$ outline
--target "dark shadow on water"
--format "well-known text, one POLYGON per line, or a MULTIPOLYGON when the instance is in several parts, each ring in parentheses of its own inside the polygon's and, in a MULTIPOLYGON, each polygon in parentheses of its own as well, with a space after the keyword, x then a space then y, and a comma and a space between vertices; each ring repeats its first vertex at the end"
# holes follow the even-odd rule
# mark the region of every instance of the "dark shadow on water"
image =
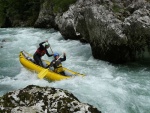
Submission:
POLYGON ((111 64, 116 67, 117 67, 117 70, 120 71, 126 72, 127 71, 132 71, 130 70, 135 71, 141 71, 139 70, 149 71, 150 73, 150 58, 146 59, 139 59, 138 61, 134 62, 132 62, 124 64, 111 64))

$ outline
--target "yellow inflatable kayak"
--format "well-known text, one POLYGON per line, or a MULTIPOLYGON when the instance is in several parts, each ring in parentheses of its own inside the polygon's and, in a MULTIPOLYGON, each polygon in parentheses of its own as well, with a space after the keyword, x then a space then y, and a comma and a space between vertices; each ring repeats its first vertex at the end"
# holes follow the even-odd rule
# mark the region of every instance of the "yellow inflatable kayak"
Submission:
MULTIPOLYGON (((73 71, 68 69, 64 67, 63 68, 64 71, 66 76, 53 72, 53 70, 44 68, 40 66, 35 64, 33 59, 32 55, 24 51, 21 51, 19 57, 20 63, 26 68, 37 73, 38 73, 38 75, 42 76, 47 79, 51 81, 57 81, 61 80, 66 79, 77 76, 84 76, 84 75, 73 71), (44 73, 44 77, 43 75, 44 73)), ((43 60, 42 60, 44 65, 49 65, 50 63, 49 61, 43 60)))

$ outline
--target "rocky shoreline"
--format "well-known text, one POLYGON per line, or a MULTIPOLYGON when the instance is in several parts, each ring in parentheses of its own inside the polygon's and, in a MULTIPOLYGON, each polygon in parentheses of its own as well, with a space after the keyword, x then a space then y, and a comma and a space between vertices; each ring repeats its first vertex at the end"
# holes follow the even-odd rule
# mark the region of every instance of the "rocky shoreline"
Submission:
POLYGON ((34 3, 28 8, 32 8, 33 12, 32 17, 34 13, 35 14, 33 22, 29 22, 29 17, 25 20, 18 19, 17 22, 14 15, 13 19, 6 9, 6 16, 4 24, 0 24, 2 28, 3 27, 30 26, 34 26, 36 28, 53 28, 60 31, 60 32, 65 39, 73 39, 82 41, 90 44, 94 58, 104 60, 113 63, 120 64, 128 62, 132 62, 137 60, 140 58, 144 57, 144 53, 147 52, 149 53, 150 49, 150 4, 148 0, 124 0, 120 1, 116 0, 78 0, 74 3, 72 3, 65 11, 61 6, 57 11, 55 5, 59 5, 53 1, 45 0, 38 0, 36 4, 34 3), (36 14, 34 9, 35 5, 37 9, 36 14))
POLYGON ((3 113, 102 113, 98 109, 91 105, 85 103, 81 103, 73 94, 68 92, 68 91, 56 88, 47 87, 43 87, 32 85, 30 85, 26 87, 26 88, 7 93, 1 97, 0 98, 0 112, 3 113))

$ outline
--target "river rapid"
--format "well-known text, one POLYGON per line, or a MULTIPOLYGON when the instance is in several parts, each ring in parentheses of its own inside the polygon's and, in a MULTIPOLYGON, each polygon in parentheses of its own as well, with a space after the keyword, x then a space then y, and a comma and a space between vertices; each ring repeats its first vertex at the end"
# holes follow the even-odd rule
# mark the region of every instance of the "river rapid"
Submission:
MULTIPOLYGON (((124 65, 114 65, 104 61, 94 59, 92 55, 91 48, 89 44, 84 44, 74 40, 64 40, 64 39, 59 32, 52 29, 51 30, 28 28, 0 28, 0 90, 0 96, 1 96, 10 91, 16 90, 34 84, 32 85, 46 86, 65 89, 74 94, 80 101, 84 103, 88 103, 94 106, 104 113, 150 113, 150 61, 148 58, 141 61, 128 64, 124 65), (83 78, 77 77, 71 79, 54 82, 50 82, 43 79, 41 80, 37 78, 37 74, 27 70, 20 64, 18 55, 20 51, 24 50, 33 55, 36 50, 39 43, 46 40, 48 40, 54 53, 55 51, 61 54, 64 52, 66 53, 67 59, 62 65, 74 71, 87 75, 83 78)), ((50 61, 54 58, 45 56, 42 58, 50 61)), ((47 52, 51 53, 50 48, 47 52)))

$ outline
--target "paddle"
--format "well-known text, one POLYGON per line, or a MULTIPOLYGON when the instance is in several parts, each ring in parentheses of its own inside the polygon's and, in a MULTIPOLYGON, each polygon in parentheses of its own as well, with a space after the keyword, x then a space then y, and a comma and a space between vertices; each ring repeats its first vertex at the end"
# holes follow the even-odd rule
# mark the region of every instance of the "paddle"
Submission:
MULTIPOLYGON (((38 78, 40 78, 40 79, 44 78, 46 74, 47 74, 49 69, 48 68, 43 70, 38 74, 38 78)), ((60 59, 62 55, 60 55, 58 59, 56 61, 60 59)))
POLYGON ((41 78, 45 78, 43 77, 48 73, 48 69, 45 69, 38 74, 38 78, 43 79, 41 78))
MULTIPOLYGON (((52 53, 53 55, 53 52, 51 46, 50 47, 52 53)), ((50 45, 50 44, 49 43, 49 45, 50 45)))

